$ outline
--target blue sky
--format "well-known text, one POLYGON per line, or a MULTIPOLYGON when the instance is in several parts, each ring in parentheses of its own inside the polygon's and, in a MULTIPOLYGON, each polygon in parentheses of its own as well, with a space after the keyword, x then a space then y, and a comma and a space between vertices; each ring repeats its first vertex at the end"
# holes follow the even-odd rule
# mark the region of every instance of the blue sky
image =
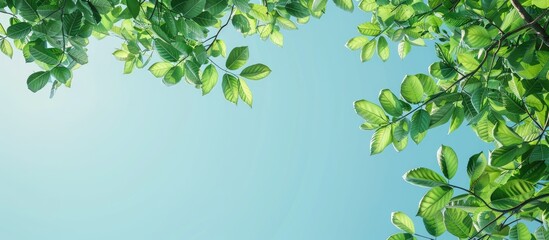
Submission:
MULTIPOLYGON (((26 89, 26 77, 38 68, 31 64, 25 64, 19 52, 13 60, 1 57, 2 77, 0 84, 0 115, 3 123, 0 127, 0 239, 26 240, 31 239, 170 239, 286 239, 383 239, 397 231, 390 223, 390 212, 400 210, 414 216, 418 202, 426 190, 409 185, 402 180, 402 174, 413 167, 424 166, 436 168, 436 151, 441 143, 455 148, 461 163, 457 183, 465 186, 465 163, 469 156, 486 149, 466 126, 448 137, 446 125, 431 131, 419 147, 412 143, 402 154, 390 148, 377 156, 369 156, 369 141, 372 133, 358 129, 362 121, 354 112, 352 102, 359 99, 377 100, 377 93, 385 87, 397 92, 404 75, 426 72, 428 65, 435 60, 431 48, 414 48, 406 60, 399 60, 393 44, 390 61, 383 63, 377 59, 364 63, 359 62, 359 53, 346 50, 343 43, 357 35, 356 26, 370 18, 362 12, 346 13, 332 7, 322 19, 313 21, 294 32, 285 31, 285 47, 280 48, 254 37, 242 38, 231 27, 221 34, 230 46, 250 45, 251 62, 263 62, 274 70, 267 79, 248 83, 255 96, 252 110, 243 103, 235 106, 224 100, 219 85, 207 96, 185 83, 167 88, 145 70, 122 76, 122 63, 116 61, 111 54, 119 43, 113 40, 94 42, 90 47, 90 64, 76 71, 72 89, 61 89, 53 99, 49 99, 47 90, 34 94, 26 89)), ((416 226, 420 233, 427 233, 421 226, 416 226)))

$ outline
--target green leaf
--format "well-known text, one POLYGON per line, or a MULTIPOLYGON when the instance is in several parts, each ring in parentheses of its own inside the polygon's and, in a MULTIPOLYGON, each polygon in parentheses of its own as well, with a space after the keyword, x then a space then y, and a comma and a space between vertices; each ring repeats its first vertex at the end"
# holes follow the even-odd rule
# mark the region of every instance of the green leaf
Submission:
POLYGON ((487 165, 487 161, 485 155, 481 152, 470 157, 467 166, 467 173, 471 181, 475 181, 476 180, 483 174, 485 169, 487 165))
POLYGON ((234 27, 240 31, 242 33, 246 33, 250 31, 251 30, 249 21, 248 20, 244 15, 240 14, 235 14, 237 15, 234 15, 231 21, 234 27))
POLYGON ((62 59, 63 55, 63 54, 62 50, 55 48, 44 48, 38 45, 34 45, 36 46, 31 46, 29 50, 32 57, 39 61, 40 61, 49 65, 55 65, 60 63, 62 59))
POLYGON ((336 6, 346 11, 351 12, 354 10, 354 5, 352 0, 333 0, 336 6))
POLYGON ((379 97, 379 101, 383 109, 389 114, 397 117, 402 115, 403 112, 401 104, 399 99, 388 89, 384 89, 380 92, 379 97))
POLYGON ((532 4, 539 8, 544 9, 545 9, 549 8, 549 2, 545 0, 532 0, 532 4))
POLYGON ((545 227, 544 226, 539 226, 535 232, 535 236, 536 240, 549 240, 549 231, 545 229, 545 227))
POLYGON ((164 75, 163 82, 166 86, 171 86, 176 84, 180 82, 183 77, 185 73, 183 68, 180 66, 174 66, 164 75))
POLYGON ((68 55, 76 62, 80 64, 87 64, 88 62, 88 56, 84 49, 76 47, 73 47, 68 50, 68 55))
POLYGON ((205 68, 203 73, 202 76, 202 87, 201 85, 202 90, 202 94, 205 95, 209 93, 213 88, 216 84, 218 80, 218 73, 215 67, 211 64, 205 68))
POLYGON ((69 80, 72 78, 72 72, 68 68, 61 66, 56 66, 58 67, 54 67, 51 71, 51 75, 58 81, 64 84, 69 80))
POLYGON ((293 16, 299 18, 307 17, 310 15, 309 10, 308 8, 302 5, 299 1, 295 1, 288 4, 286 4, 285 8, 288 13, 293 16))
POLYGON ((190 19, 195 17, 199 15, 204 9, 206 4, 206 0, 172 0, 171 2, 172 10, 178 13, 183 15, 184 18, 190 19))
POLYGON ((157 62, 150 66, 148 70, 157 78, 164 77, 173 66, 173 64, 168 62, 157 62))
POLYGON ((491 203, 494 207, 499 208, 511 208, 516 206, 533 196, 535 189, 531 184, 526 181, 518 179, 514 179, 509 181, 502 186, 496 189, 491 195, 491 203))
POLYGON ((400 5, 396 8, 395 15, 395 20, 399 22, 404 22, 408 20, 413 16, 415 12, 412 6, 405 4, 398 4, 400 5))
POLYGON ((262 79, 266 77, 270 74, 271 70, 269 67, 263 64, 254 64, 243 69, 241 73, 240 74, 241 76, 251 80, 258 80, 262 79))
POLYGON ((224 74, 222 80, 222 87, 225 98, 229 101, 236 104, 238 102, 239 94, 240 83, 239 79, 233 76, 228 74, 224 74))
POLYGON ((408 182, 415 185, 423 187, 430 187, 443 186, 447 185, 447 180, 445 179, 437 173, 430 169, 421 167, 410 170, 403 175, 403 179, 408 182))
POLYGON ((509 236, 511 240, 530 240, 531 238, 531 234, 527 227, 524 223, 520 222, 510 228, 509 235, 509 236))
POLYGON ((407 75, 401 84, 401 94, 404 99, 410 103, 418 103, 422 101, 424 92, 423 87, 420 80, 415 76, 411 75, 407 75))
POLYGON ((520 156, 530 150, 532 146, 524 142, 523 144, 503 146, 498 148, 491 152, 490 157, 490 165, 496 167, 502 167, 511 162, 515 160, 520 156))
POLYGON ((70 36, 77 36, 80 31, 82 27, 82 13, 79 11, 75 11, 74 13, 68 14, 63 15, 63 28, 66 34, 70 36))
POLYGON ((18 22, 20 23, 16 23, 7 28, 7 36, 13 39, 22 39, 26 37, 31 31, 31 27, 33 26, 26 22, 18 22))
POLYGON ((444 124, 449 121, 453 113, 453 111, 455 107, 453 104, 445 104, 438 108, 434 109, 432 109, 432 111, 430 115, 430 128, 433 128, 441 125, 444 124))
POLYGON ((373 135, 370 142, 370 154, 373 155, 377 154, 381 152, 392 142, 391 125, 387 125, 376 130, 373 135))
POLYGON ((382 61, 387 61, 390 55, 390 52, 387 40, 383 37, 381 37, 383 36, 379 37, 377 46, 378 54, 378 55, 382 61))
POLYGON ((446 227, 444 224, 442 212, 439 211, 428 217, 424 217, 423 220, 424 225, 428 233, 436 237, 441 236, 445 231, 446 233, 446 227))
POLYGON ((385 124, 389 122, 389 120, 382 108, 375 104, 366 100, 359 100, 354 102, 355 111, 363 118, 368 122, 370 123, 377 124, 382 125, 380 124, 385 124))
POLYGON ((412 119, 412 123, 411 127, 410 134, 414 142, 417 144, 422 141, 422 140, 425 136, 430 124, 430 117, 428 112, 423 109, 420 109, 413 114, 412 119))
POLYGON ((239 95, 242 100, 251 107, 252 107, 253 99, 252 93, 244 79, 239 79, 239 95))
POLYGON ((247 46, 242 46, 244 47, 237 47, 233 48, 229 54, 229 55, 226 61, 226 67, 230 70, 235 70, 243 66, 247 61, 249 57, 249 51, 247 46))
POLYGON ((27 82, 28 89, 32 91, 32 92, 36 92, 42 89, 49 82, 50 76, 50 72, 48 71, 40 71, 32 74, 28 77, 27 82))
POLYGON ((457 171, 458 167, 458 160, 457 156, 455 152, 451 147, 443 145, 440 145, 442 146, 438 149, 437 156, 438 163, 441 169, 441 170, 446 178, 450 179, 454 177, 457 171))
POLYGON ((549 148, 547 145, 543 144, 538 144, 540 145, 535 146, 531 153, 530 152, 529 161, 533 162, 534 161, 544 161, 547 163, 549 163, 549 148))
POLYGON ((174 62, 178 61, 181 55, 181 52, 176 48, 170 44, 158 38, 154 40, 156 49, 157 49, 158 53, 162 59, 163 59, 170 62, 174 62))
POLYGON ((196 63, 193 61, 186 61, 185 64, 185 76, 188 82, 192 83, 196 85, 201 83, 200 77, 199 74, 200 66, 196 63))
POLYGON ((466 238, 470 236, 473 231, 473 227, 472 220, 468 213, 463 210, 455 208, 447 208, 444 212, 444 223, 449 233, 450 233, 457 237, 462 238, 466 238))
POLYGON ((348 40, 348 41, 345 46, 349 49, 352 50, 357 50, 363 48, 368 42, 369 41, 367 37, 363 36, 358 36, 348 40))
POLYGON ((375 52, 376 48, 376 43, 378 42, 374 39, 364 45, 361 52, 361 61, 364 62, 370 60, 373 56, 375 52))
POLYGON ((11 58, 13 57, 13 49, 11 45, 8 40, 4 39, 3 38, 0 42, 0 50, 7 56, 11 58))
POLYGON ((139 16, 140 8, 140 4, 139 0, 126 0, 127 7, 133 18, 137 18, 138 14, 139 16))
POLYGON ((228 0, 206 0, 205 6, 205 10, 209 12, 213 15, 216 15, 222 12, 227 8, 228 4, 228 0))
POLYGON ((393 225, 402 230, 408 233, 413 234, 415 233, 415 230, 414 225, 412 220, 409 216, 402 212, 392 212, 391 215, 391 221, 393 225))
POLYGON ((451 133, 460 127, 463 122, 465 117, 464 112, 464 108, 462 107, 455 107, 452 115, 450 121, 450 125, 448 133, 449 134, 451 133))
POLYGON ((433 215, 442 210, 450 201, 452 197, 453 193, 453 189, 449 187, 434 187, 426 193, 420 202, 419 209, 417 215, 423 217, 428 217, 433 215))
POLYGON ((464 36, 464 40, 467 45, 472 48, 477 49, 486 47, 492 43, 492 39, 486 28, 483 27, 478 25, 473 25, 463 30, 462 35, 464 36))
POLYGON ((416 240, 416 239, 412 234, 406 233, 396 233, 398 234, 394 234, 388 237, 387 240, 416 240))
POLYGON ((497 122, 494 127, 493 131, 493 135, 494 137, 500 144, 505 145, 515 145, 519 144, 523 142, 523 139, 505 124, 505 123, 501 122, 497 122))
POLYGON ((363 23, 358 26, 358 30, 361 34, 369 36, 376 36, 380 34, 381 33, 381 29, 378 24, 373 23, 369 22, 364 22, 366 23, 363 23))

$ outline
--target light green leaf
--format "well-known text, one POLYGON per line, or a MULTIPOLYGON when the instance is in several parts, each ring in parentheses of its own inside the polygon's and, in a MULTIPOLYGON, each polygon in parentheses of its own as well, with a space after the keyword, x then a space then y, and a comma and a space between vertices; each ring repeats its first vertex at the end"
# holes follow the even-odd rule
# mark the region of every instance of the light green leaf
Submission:
POLYGON ((355 111, 368 122, 370 123, 377 124, 385 124, 389 122, 389 120, 382 108, 375 104, 366 100, 359 100, 354 103, 355 111))
POLYGON ((381 33, 381 29, 378 24, 373 23, 369 22, 364 22, 366 23, 363 23, 358 26, 358 30, 361 34, 369 36, 376 36, 380 34, 381 33))
POLYGON ((511 240, 531 240, 531 234, 527 227, 524 223, 520 222, 510 228, 509 235, 509 236, 511 240))
POLYGON ((7 56, 11 58, 13 57, 13 49, 11 45, 7 39, 2 39, 0 42, 0 50, 7 56))
POLYGON ((444 223, 449 233, 450 233, 457 237, 461 238, 465 238, 469 237, 473 231, 473 227, 472 220, 468 213, 463 210, 455 208, 447 208, 444 212, 444 223))
POLYGON ((173 66, 173 64, 168 62, 157 62, 150 66, 148 70, 157 78, 164 77, 173 66))
POLYGON ((192 83, 196 85, 201 83, 200 77, 199 73, 200 67, 198 64, 193 61, 186 61, 185 64, 185 76, 188 82, 192 83))
POLYGON ((403 175, 403 179, 408 182, 415 185, 423 187, 430 187, 443 186, 447 185, 447 180, 445 179, 437 173, 430 169, 421 167, 410 170, 403 175))
POLYGON ((370 154, 373 155, 377 154, 381 152, 392 142, 391 125, 387 125, 376 130, 373 135, 370 142, 370 154))
POLYGON ((467 173, 471 181, 475 181, 483 174, 485 169, 487 165, 487 161, 485 155, 481 152, 470 157, 467 166, 467 173))
POLYGON ((225 98, 229 101, 236 104, 238 101, 239 95, 240 83, 239 79, 233 76, 228 74, 224 74, 222 80, 222 87, 225 98))
POLYGON ((32 74, 28 77, 27 82, 28 89, 32 91, 32 92, 36 92, 42 89, 49 82, 50 76, 50 72, 48 71, 40 71, 32 74))
POLYGON ((226 67, 230 70, 235 70, 243 66, 247 61, 249 57, 249 51, 247 46, 242 46, 244 47, 236 47, 230 52, 226 62, 226 67))
POLYGON ((363 36, 357 36, 347 41, 346 45, 345 45, 348 49, 353 50, 357 50, 363 48, 368 42, 369 41, 367 37, 363 36))
POLYGON ((428 217, 433 215, 442 210, 450 201, 452 197, 453 193, 453 189, 449 187, 445 187, 441 186, 442 187, 434 187, 426 193, 420 202, 419 209, 417 215, 423 217, 428 217))
POLYGON ((462 35, 464 36, 464 40, 465 42, 469 47, 477 49, 486 47, 491 44, 492 40, 492 39, 486 28, 483 27, 478 25, 473 25, 463 30, 462 35))
POLYGON ((180 66, 174 66, 164 75, 163 82, 166 86, 171 86, 176 84, 180 82, 185 73, 183 68, 180 66))
POLYGON ((244 79, 239 79, 239 95, 242 100, 251 107, 252 107, 253 99, 252 93, 244 79))
POLYGON ((418 103, 422 101, 424 92, 423 87, 420 80, 415 76, 411 75, 407 75, 401 84, 401 94, 404 99, 410 103, 418 103))
POLYGON ((523 142, 523 139, 505 124, 505 123, 501 122, 497 122, 494 126, 493 133, 493 135, 496 140, 503 145, 515 145, 519 144, 523 142))
POLYGON ((460 127, 464 120, 465 116, 463 107, 455 107, 452 115, 450 121, 450 125, 448 133, 449 134, 451 133, 460 127))
POLYGON ((446 233, 446 226, 444 225, 443 216, 441 211, 439 211, 428 217, 424 217, 423 220, 424 225, 428 233, 436 237, 441 236, 445 231, 446 233))
POLYGON ((378 42, 374 39, 364 45, 361 52, 361 61, 364 62, 370 60, 373 56, 375 52, 376 48, 376 43, 378 42))
POLYGON ((399 43, 398 48, 398 53, 400 58, 403 59, 406 57, 411 50, 411 44, 407 41, 405 40, 403 40, 399 43))
POLYGON ((458 160, 457 156, 455 152, 451 147, 443 145, 440 145, 442 146, 438 149, 437 156, 438 163, 441 169, 441 170, 446 178, 450 179, 454 177, 457 171, 458 167, 458 160))
POLYGON ((243 69, 241 73, 240 74, 241 76, 251 80, 258 80, 262 79, 266 77, 271 73, 271 69, 267 66, 263 64, 254 64, 243 69))
POLYGON ((346 11, 351 12, 355 9, 354 8, 353 0, 333 0, 336 6, 346 11))
POLYGON ((416 240, 416 239, 412 234, 406 233, 397 233, 388 237, 387 240, 416 240))
POLYGON ((533 196, 535 189, 531 184, 526 181, 519 179, 515 179, 509 181, 502 186, 496 189, 491 195, 491 203, 494 207, 499 208, 511 208, 516 206, 533 196))
POLYGON ((390 55, 390 51, 387 40, 383 37, 381 37, 383 36, 379 37, 377 46, 378 54, 378 55, 382 61, 387 61, 390 55))
POLYGON ((202 94, 205 95, 209 93, 213 88, 216 84, 218 80, 218 73, 215 67, 211 64, 205 68, 203 73, 202 76, 202 87, 201 85, 202 90, 202 94))
POLYGON ((397 117, 402 115, 403 112, 401 104, 399 99, 388 89, 384 89, 380 92, 379 97, 379 101, 383 109, 389 114, 397 117))
POLYGON ((402 212, 392 212, 391 215, 391 221, 393 225, 402 230, 413 235, 415 232, 414 224, 412 220, 409 216, 402 212))

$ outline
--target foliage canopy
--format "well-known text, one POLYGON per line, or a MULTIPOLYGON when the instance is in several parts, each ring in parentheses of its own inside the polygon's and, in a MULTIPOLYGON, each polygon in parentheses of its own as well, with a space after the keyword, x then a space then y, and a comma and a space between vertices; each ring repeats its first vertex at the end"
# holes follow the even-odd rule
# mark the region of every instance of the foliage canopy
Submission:
MULTIPOLYGON (((369 61, 376 53, 383 62, 390 57, 390 41, 398 42, 398 55, 404 59, 414 46, 425 46, 425 40, 433 41, 439 60, 429 65, 429 74, 416 74, 404 76, 398 94, 386 89, 381 90, 378 98, 379 104, 366 100, 355 101, 355 110, 365 121, 360 128, 374 131, 370 144, 371 154, 379 154, 391 144, 398 151, 405 149, 410 139, 418 145, 430 129, 449 123, 449 134, 467 122, 481 140, 495 145, 488 155, 482 152, 469 157, 466 170, 469 181, 467 186, 455 185, 449 181, 459 173, 458 154, 449 146, 441 146, 437 154, 440 172, 426 168, 414 168, 403 175, 404 181, 429 189, 420 201, 416 215, 422 218, 426 233, 415 227, 412 219, 402 212, 393 212, 391 222, 403 232, 389 236, 390 240, 423 238, 433 239, 447 233, 459 238, 478 239, 549 239, 549 173, 549 138, 546 133, 549 125, 549 0, 363 0, 334 0, 335 5, 347 11, 354 11, 355 7, 371 15, 371 19, 357 26, 359 35, 349 40, 346 45, 350 50, 360 50, 361 61, 369 61), (529 227, 538 224, 532 234, 529 227)), ((113 36, 123 40, 123 45, 112 54, 124 64, 124 73, 131 73, 134 68, 146 68, 169 87, 183 80, 208 94, 221 78, 224 97, 235 104, 240 99, 251 106, 253 99, 246 80, 257 80, 267 77, 272 70, 262 63, 248 64, 249 50, 246 46, 233 47, 229 52, 219 34, 229 23, 245 36, 256 34, 281 46, 283 42, 282 28, 292 30, 297 28, 296 23, 306 23, 310 17, 322 17, 328 0, 264 0, 259 3, 251 3, 247 0, 85 0, 0 0, 0 14, 10 17, 5 28, 0 23, 0 51, 12 58, 14 47, 22 52, 26 61, 35 63, 43 69, 30 75, 27 80, 28 88, 35 93, 51 83, 52 93, 61 86, 70 87, 75 69, 88 62, 86 47, 91 36, 98 38, 113 36), (216 57, 226 57, 224 65, 216 63, 216 57), (162 61, 151 63, 156 52, 162 61)))

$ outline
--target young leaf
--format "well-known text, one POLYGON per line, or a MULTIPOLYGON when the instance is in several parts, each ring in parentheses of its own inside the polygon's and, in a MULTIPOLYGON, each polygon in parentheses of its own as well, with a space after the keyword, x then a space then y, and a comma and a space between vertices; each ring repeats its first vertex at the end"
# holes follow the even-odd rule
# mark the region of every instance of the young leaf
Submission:
POLYGON ((243 69, 241 73, 240 74, 241 76, 251 80, 258 80, 262 79, 266 77, 270 74, 271 70, 269 67, 263 64, 254 64, 243 69))
POLYGON ((414 234, 415 230, 413 222, 409 216, 402 212, 392 212, 391 215, 391 221, 393 225, 402 230, 410 234, 414 234))
POLYGON ((242 100, 251 107, 252 107, 253 99, 252 93, 244 79, 239 79, 239 95, 242 100))
POLYGON ((450 147, 444 145, 440 145, 442 146, 438 149, 437 156, 438 163, 441 169, 441 170, 446 178, 450 179, 454 177, 457 171, 458 167, 458 159, 456 154, 454 150, 450 147))
POLYGON ((398 53, 400 58, 403 59, 406 57, 411 50, 411 45, 407 40, 403 40, 399 43, 398 48, 398 53))
POLYGON ((529 240, 531 239, 531 235, 530 232, 525 224, 521 222, 519 222, 511 228, 509 232, 509 236, 511 240, 529 240))
POLYGON ((226 61, 226 67, 230 70, 235 70, 243 66, 247 61, 249 57, 249 51, 247 46, 242 46, 244 47, 237 47, 233 48, 229 54, 229 55, 226 61))
POLYGON ((202 87, 201 85, 202 90, 202 94, 204 95, 208 94, 211 90, 216 84, 218 80, 218 73, 215 67, 211 64, 205 68, 203 73, 202 76, 202 87))
POLYGON ((387 125, 376 130, 373 135, 370 142, 370 150, 371 148, 370 154, 373 155, 377 154, 381 152, 392 142, 391 125, 387 125))
POLYGON ((389 114, 397 117, 402 115, 403 112, 401 104, 398 98, 388 89, 384 89, 380 92, 379 97, 379 101, 383 109, 389 114))
POLYGON ((336 6, 346 11, 351 12, 354 10, 354 5, 352 0, 333 0, 336 6))
POLYGON ((423 187, 430 187, 443 186, 447 185, 447 180, 445 179, 437 173, 430 169, 421 167, 410 170, 403 175, 403 179, 408 182, 415 185, 423 187))
POLYGON ((443 217, 442 213, 439 211, 428 217, 424 217, 423 220, 424 225, 428 233, 436 237, 441 236, 446 230, 446 228, 444 224, 443 217))
POLYGON ((229 101, 236 104, 238 102, 240 85, 239 79, 233 76, 228 74, 224 74, 222 80, 222 87, 225 98, 229 101))
POLYGON ((468 213, 463 210, 455 208, 447 208, 444 212, 444 223, 449 233, 450 233, 457 237, 462 238, 466 238, 470 236, 473 231, 473 227, 472 220, 468 213))
POLYGON ((364 62, 370 60, 373 56, 375 52, 376 48, 376 43, 378 42, 374 39, 372 39, 372 40, 366 43, 362 49, 361 54, 361 61, 364 62))
POLYGON ((148 70, 156 77, 159 78, 164 77, 173 66, 173 64, 168 62, 157 62, 150 66, 148 70))
POLYGON ((382 61, 387 61, 390 55, 390 52, 387 40, 383 37, 379 37, 377 46, 378 54, 378 55, 382 61))
POLYGON ((450 201, 452 197, 453 193, 453 189, 449 187, 434 187, 426 193, 420 202, 419 209, 417 215, 423 217, 427 217, 431 216, 435 214, 444 208, 450 201))
POLYGON ((477 49, 486 47, 491 44, 492 40, 492 39, 486 28, 483 27, 478 25, 472 25, 471 27, 464 29, 462 35, 464 36, 464 40, 466 44, 472 48, 477 49))
POLYGON ((430 121, 430 117, 428 112, 422 109, 421 109, 417 111, 412 115, 412 123, 411 127, 410 132, 411 137, 416 144, 417 144, 422 141, 422 140, 425 136, 427 131, 429 128, 430 121))
POLYGON ((389 122, 389 120, 382 108, 373 103, 366 100, 359 100, 354 103, 355 111, 368 122, 370 123, 377 124, 385 124, 389 122))
POLYGON ((365 46, 368 42, 369 41, 367 37, 363 36, 356 36, 358 37, 351 38, 345 45, 348 49, 352 50, 356 50, 360 49, 365 46))
POLYGON ((420 80, 415 76, 411 75, 407 75, 401 84, 401 94, 404 99, 410 103, 418 103, 422 101, 424 92, 423 87, 420 80))
POLYGON ((164 76, 163 81, 166 86, 171 86, 176 84, 180 82, 185 73, 183 68, 180 66, 173 66, 164 76))

